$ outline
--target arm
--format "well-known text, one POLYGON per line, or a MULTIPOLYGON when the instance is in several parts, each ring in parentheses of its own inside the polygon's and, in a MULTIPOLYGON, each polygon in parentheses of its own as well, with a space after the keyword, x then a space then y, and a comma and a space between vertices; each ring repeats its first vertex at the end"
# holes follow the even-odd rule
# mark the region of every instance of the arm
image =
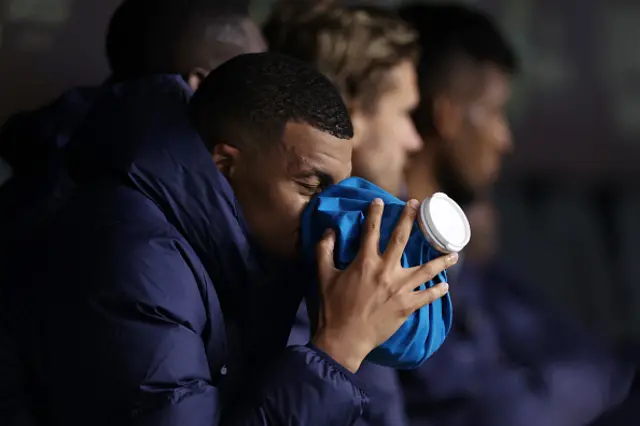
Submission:
POLYGON ((226 412, 238 405, 234 398, 227 408, 222 406, 221 393, 225 390, 218 372, 225 359, 216 355, 225 345, 224 329, 214 289, 196 279, 203 271, 194 271, 173 246, 174 241, 143 241, 134 251, 128 246, 121 250, 125 254, 113 261, 115 250, 87 255, 75 262, 72 281, 79 284, 62 295, 67 305, 75 307, 48 324, 56 334, 51 362, 56 367, 49 382, 59 384, 51 397, 52 406, 65 411, 67 423, 84 419, 86 424, 153 426, 274 425, 282 424, 319 425, 348 425, 359 416, 366 401, 364 393, 350 381, 353 376, 316 348, 299 346, 285 350, 261 385, 241 388, 243 408, 233 415, 226 412), (211 334, 205 345, 202 335, 211 334), (89 291, 79 288, 88 285, 93 286, 89 291), (248 392, 255 396, 244 399, 248 392))
POLYGON ((235 409, 231 415, 225 417, 221 425, 237 426, 268 425, 351 425, 361 416, 368 399, 363 392, 353 383, 360 383, 356 377, 322 351, 310 344, 306 346, 289 346, 270 371, 252 400, 235 409))
MULTIPOLYGON (((362 425, 368 424, 375 425, 388 425, 399 426, 407 424, 404 411, 404 401, 401 387, 395 369, 364 362, 356 374, 359 381, 366 384, 367 393, 370 398, 370 403, 357 424, 362 425)), ((297 313, 295 322, 291 331, 289 345, 303 344, 310 340, 310 327, 307 312, 306 303, 302 303, 297 313)))

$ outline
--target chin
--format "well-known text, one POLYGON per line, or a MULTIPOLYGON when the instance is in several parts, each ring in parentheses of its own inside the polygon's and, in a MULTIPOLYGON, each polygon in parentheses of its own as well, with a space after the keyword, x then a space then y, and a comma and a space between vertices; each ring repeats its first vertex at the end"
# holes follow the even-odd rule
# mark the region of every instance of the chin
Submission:
POLYGON ((480 193, 484 193, 491 190, 492 188, 496 183, 498 179, 498 173, 492 173, 485 176, 485 177, 480 183, 475 190, 480 193))
POLYGON ((381 179, 379 182, 373 181, 373 183, 395 196, 400 196, 403 188, 402 179, 391 180, 387 179, 381 179))

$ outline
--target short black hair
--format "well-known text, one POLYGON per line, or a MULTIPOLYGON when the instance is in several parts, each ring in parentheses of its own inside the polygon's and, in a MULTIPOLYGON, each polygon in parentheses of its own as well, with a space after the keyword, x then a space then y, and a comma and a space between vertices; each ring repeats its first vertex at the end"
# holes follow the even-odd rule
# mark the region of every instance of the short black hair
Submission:
POLYGON ((186 75, 198 67, 211 68, 209 63, 216 60, 217 49, 225 49, 225 40, 219 40, 220 32, 216 32, 216 27, 228 27, 230 22, 241 30, 242 20, 248 17, 248 2, 229 0, 124 0, 113 14, 108 27, 106 41, 106 54, 112 73, 117 80, 155 73, 172 73, 186 75))
POLYGON ((423 4, 413 3, 399 8, 399 15, 418 30, 421 53, 418 69, 421 97, 421 106, 430 104, 434 96, 448 84, 452 69, 460 58, 470 59, 474 64, 492 64, 510 75, 516 74, 519 68, 518 59, 513 49, 492 18, 481 10, 462 5, 440 4, 423 4))
POLYGON ((341 139, 352 139, 353 129, 347 108, 336 88, 328 79, 310 65, 296 59, 276 53, 254 53, 236 56, 213 71, 201 84, 189 103, 188 109, 190 117, 210 152, 217 143, 226 143, 248 151, 258 151, 281 141, 286 124, 292 122, 303 123, 341 139))

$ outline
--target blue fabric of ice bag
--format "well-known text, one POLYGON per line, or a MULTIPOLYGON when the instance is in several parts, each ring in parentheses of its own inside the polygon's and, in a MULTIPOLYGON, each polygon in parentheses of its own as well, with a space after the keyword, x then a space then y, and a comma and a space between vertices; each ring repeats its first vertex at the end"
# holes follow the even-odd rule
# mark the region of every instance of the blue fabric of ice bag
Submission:
MULTIPOLYGON (((385 204, 381 225, 380 250, 384 250, 406 203, 373 184, 361 178, 350 178, 328 188, 313 199, 302 214, 301 241, 303 255, 307 260, 315 262, 315 246, 329 227, 336 232, 334 260, 337 268, 344 270, 355 257, 359 249, 361 228, 369 205, 376 198, 381 198, 385 204)), ((412 314, 396 333, 380 346, 372 351, 366 359, 370 362, 399 369, 410 369, 418 367, 442 345, 450 329, 452 321, 452 307, 449 294, 412 314)), ((442 254, 430 246, 416 222, 401 260, 403 267, 411 267, 424 264, 442 254)), ((317 318, 318 304, 317 290, 307 297, 307 306, 312 322, 317 318)), ((446 281, 446 273, 443 272, 432 280, 420 286, 420 290, 430 287, 437 283, 446 281)))

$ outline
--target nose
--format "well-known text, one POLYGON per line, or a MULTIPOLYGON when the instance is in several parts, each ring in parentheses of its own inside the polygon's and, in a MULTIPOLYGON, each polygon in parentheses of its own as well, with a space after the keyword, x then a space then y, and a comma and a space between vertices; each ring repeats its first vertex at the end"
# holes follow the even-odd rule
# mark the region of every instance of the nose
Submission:
POLYGON ((500 138, 500 149, 502 153, 510 152, 513 148, 512 133, 510 128, 508 124, 504 124, 502 134, 500 138))
POLYGON ((423 147, 423 143, 422 139, 413 125, 411 125, 410 130, 407 136, 404 140, 404 147, 407 153, 411 153, 419 151, 423 147))

